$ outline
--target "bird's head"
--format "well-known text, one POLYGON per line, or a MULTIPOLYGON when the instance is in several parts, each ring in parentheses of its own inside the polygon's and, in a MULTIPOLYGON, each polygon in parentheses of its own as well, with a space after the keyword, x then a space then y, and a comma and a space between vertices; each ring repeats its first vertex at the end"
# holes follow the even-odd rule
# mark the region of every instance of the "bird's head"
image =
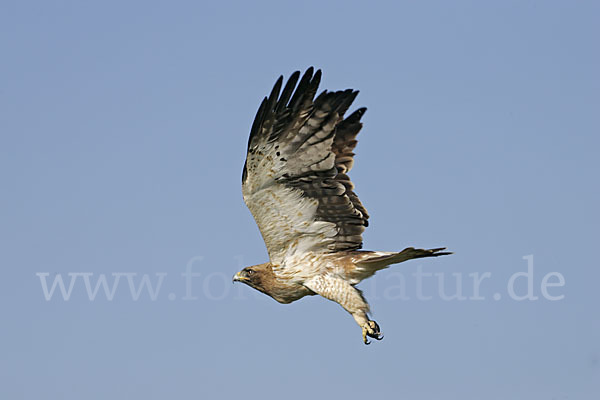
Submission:
POLYGON ((234 275, 233 282, 242 282, 255 289, 271 297, 280 303, 287 304, 305 296, 314 293, 309 289, 303 285, 289 282, 277 278, 273 270, 273 266, 270 262, 245 268, 234 275))
POLYGON ((241 282, 247 284, 255 289, 267 294, 267 288, 273 277, 272 267, 270 263, 265 263, 263 264, 247 267, 236 273, 233 278, 233 282, 241 282))

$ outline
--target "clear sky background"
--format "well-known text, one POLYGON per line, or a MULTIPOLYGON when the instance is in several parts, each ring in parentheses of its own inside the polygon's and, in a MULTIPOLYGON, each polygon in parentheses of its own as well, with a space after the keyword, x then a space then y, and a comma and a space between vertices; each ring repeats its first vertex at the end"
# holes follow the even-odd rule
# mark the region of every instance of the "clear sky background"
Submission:
MULTIPOLYGON (((3 1, 0 6, 0 310, 0 397, 4 399, 122 399, 283 398, 302 398, 503 399, 600 399, 599 231, 600 57, 598 49, 600 4, 592 1, 402 2, 370 4, 354 2, 155 2, 3 1), (278 76, 313 65, 323 70, 322 89, 360 89, 355 105, 368 107, 351 177, 372 218, 364 237, 366 250, 400 250, 407 246, 451 248, 455 256, 406 262, 361 283, 386 339, 364 347, 356 323, 338 305, 315 296, 285 306, 243 285, 232 285, 231 277, 240 267, 268 260, 257 226, 242 201, 240 183, 248 132, 258 105, 278 76), (123 272, 110 302, 101 288, 93 301, 88 298, 83 275, 75 275, 72 292, 66 301, 58 290, 46 301, 39 272, 50 286, 58 275, 69 285, 69 273, 88 273, 92 288, 103 273, 111 284, 123 272), (528 256, 533 254, 532 301, 510 298, 507 284, 513 274, 528 271, 528 256), (460 274, 465 300, 445 300, 439 293, 438 276, 424 278, 422 292, 431 300, 418 300, 415 273, 442 273, 445 294, 455 293, 454 274, 460 274), (155 287, 159 273, 163 281, 154 301, 145 288, 134 302, 127 281, 137 287, 146 273, 155 287), (564 276, 564 286, 547 288, 550 296, 565 296, 552 302, 541 294, 542 279, 553 271, 564 276), (488 274, 475 301, 469 274, 488 274), (187 294, 183 274, 188 263, 194 274, 187 294)), ((527 293, 527 278, 519 277, 514 285, 517 296, 527 293)), ((554 274, 546 282, 561 283, 554 274)))

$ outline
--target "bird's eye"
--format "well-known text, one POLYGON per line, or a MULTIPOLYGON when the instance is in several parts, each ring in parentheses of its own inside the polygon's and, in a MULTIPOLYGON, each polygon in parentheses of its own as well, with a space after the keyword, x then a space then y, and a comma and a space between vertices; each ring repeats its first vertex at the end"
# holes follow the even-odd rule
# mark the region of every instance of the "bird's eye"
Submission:
POLYGON ((252 275, 255 271, 252 269, 248 269, 246 270, 249 275, 252 275))

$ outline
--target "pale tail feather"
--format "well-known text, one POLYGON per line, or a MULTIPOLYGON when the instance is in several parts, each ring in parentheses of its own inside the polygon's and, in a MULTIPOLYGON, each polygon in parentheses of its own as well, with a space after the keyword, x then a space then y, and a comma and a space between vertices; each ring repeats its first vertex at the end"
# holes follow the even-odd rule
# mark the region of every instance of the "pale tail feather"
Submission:
POLYGON ((371 257, 367 257, 363 260, 357 263, 357 266, 361 267, 373 273, 390 265, 399 263, 413 259, 429 257, 434 257, 453 254, 452 252, 444 252, 446 248, 426 249, 417 249, 410 247, 400 252, 390 253, 373 252, 371 257))

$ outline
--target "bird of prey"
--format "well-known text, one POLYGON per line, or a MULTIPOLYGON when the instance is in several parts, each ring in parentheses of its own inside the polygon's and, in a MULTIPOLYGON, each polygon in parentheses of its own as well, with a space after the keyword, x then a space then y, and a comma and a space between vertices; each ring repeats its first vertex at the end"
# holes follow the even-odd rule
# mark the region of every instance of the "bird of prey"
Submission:
POLYGON ((284 304, 290 303, 308 295, 320 295, 339 304, 352 315, 362 330, 362 340, 369 345, 368 337, 380 340, 383 336, 377 323, 369 319, 369 306, 361 291, 354 286, 389 265, 417 258, 446 255, 445 248, 425 249, 407 248, 399 252, 361 251, 363 232, 368 225, 369 215, 354 191, 354 186, 347 174, 352 167, 356 137, 362 126, 360 120, 367 108, 360 108, 344 117, 359 92, 351 89, 333 92, 323 91, 315 98, 322 72, 309 67, 300 80, 300 71, 293 72, 282 91, 283 75, 277 80, 269 96, 262 101, 251 128, 242 178, 242 190, 244 201, 254 217, 266 245, 270 262, 241 269, 232 280, 242 282, 284 304))

